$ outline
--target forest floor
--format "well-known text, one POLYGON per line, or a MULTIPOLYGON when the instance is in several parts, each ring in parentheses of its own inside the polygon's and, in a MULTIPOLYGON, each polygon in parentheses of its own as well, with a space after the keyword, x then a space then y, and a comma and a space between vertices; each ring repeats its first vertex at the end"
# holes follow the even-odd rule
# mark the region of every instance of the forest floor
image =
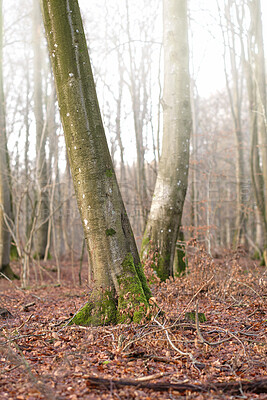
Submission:
MULTIPOLYGON (((78 284, 79 263, 61 262, 61 286, 54 285, 57 278, 55 264, 51 261, 33 270, 33 276, 29 289, 21 290, 19 281, 11 283, 5 279, 0 279, 0 399, 29 399, 234 399, 267 399, 267 343, 266 339, 267 327, 266 303, 267 297, 267 270, 241 251, 224 253, 219 259, 213 260, 200 250, 194 250, 189 262, 190 273, 185 277, 158 283, 148 265, 146 271, 152 284, 153 295, 163 312, 148 323, 99 327, 67 326, 68 320, 87 300, 90 289, 87 285, 87 265, 83 263, 82 286, 78 284), (197 308, 199 312, 199 318, 194 318, 197 308)), ((16 273, 21 273, 21 265, 17 261, 11 265, 16 273)))

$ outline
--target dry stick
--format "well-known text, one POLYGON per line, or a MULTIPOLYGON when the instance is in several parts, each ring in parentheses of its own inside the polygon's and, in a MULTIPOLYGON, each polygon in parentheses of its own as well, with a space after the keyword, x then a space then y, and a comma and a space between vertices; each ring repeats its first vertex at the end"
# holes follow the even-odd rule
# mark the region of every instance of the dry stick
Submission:
POLYGON ((95 377, 87 377, 87 386, 91 387, 94 386, 99 386, 105 389, 110 390, 111 387, 118 388, 127 386, 131 386, 153 390, 158 391, 168 391, 171 389, 180 392, 190 391, 193 392, 208 392, 212 390, 221 391, 225 393, 240 394, 240 384, 243 391, 247 391, 260 394, 261 393, 267 393, 267 379, 257 380, 253 381, 227 382, 216 382, 208 384, 198 385, 186 383, 172 383, 168 382, 148 383, 142 382, 135 380, 125 380, 127 379, 115 380, 107 379, 95 377))
POLYGON ((162 378, 162 377, 170 375, 170 373, 166 373, 162 372, 161 373, 157 373, 152 375, 140 377, 134 379, 138 382, 144 382, 156 379, 162 378))
MULTIPOLYGON (((24 338, 35 337, 39 338, 37 337, 42 337, 47 335, 47 331, 46 333, 38 334, 29 334, 17 336, 9 339, 2 343, 0 341, 0 348, 11 342, 16 342, 14 341, 24 338)), ((4 336, 5 338, 7 337, 5 336, 4 336)))
POLYGON ((16 364, 18 366, 24 366, 24 372, 28 373, 29 378, 32 383, 40 392, 45 398, 46 399, 50 400, 54 400, 58 398, 55 394, 51 387, 47 386, 47 385, 40 381, 40 376, 38 382, 37 379, 34 375, 29 364, 25 358, 22 352, 16 344, 15 345, 17 349, 17 350, 20 354, 21 355, 16 354, 14 350, 9 346, 7 348, 3 349, 2 348, 2 353, 12 362, 16 364))
POLYGON ((77 311, 68 321, 62 328, 57 331, 57 333, 58 333, 68 326, 70 323, 78 313, 87 303, 87 302, 83 304, 77 311))
MULTIPOLYGON (((178 321, 183 313, 186 311, 189 306, 194 300, 204 287, 210 283, 214 278, 214 275, 212 275, 212 277, 200 287, 197 291, 193 296, 184 309, 177 318, 176 321, 178 321)), ((172 325, 173 326, 174 326, 176 322, 172 325)))
POLYGON ((153 320, 164 330, 168 341, 172 348, 181 356, 185 356, 189 357, 194 365, 198 364, 197 363, 197 361, 194 357, 193 354, 188 352, 184 352, 179 349, 174 345, 169 336, 169 334, 167 328, 166 328, 155 319, 153 320))
MULTIPOLYGON (((11 279, 7 277, 4 273, 0 272, 0 276, 1 275, 6 279, 14 286, 15 286, 16 290, 22 291, 21 292, 25 295, 26 295, 24 290, 16 285, 15 284, 11 279)), ((36 295, 32 293, 30 293, 30 295, 36 298, 41 301, 43 301, 45 300, 36 295)))
MULTIPOLYGON (((173 323, 168 327, 163 327, 164 330, 169 329, 170 329, 176 325, 180 318, 182 314, 186 311, 189 306, 200 292, 200 291, 214 279, 214 274, 210 279, 201 286, 193 296, 182 312, 178 316, 174 323, 173 323)), ((132 344, 138 341, 146 336, 159 332, 161 330, 155 330, 153 331, 144 333, 143 335, 129 342, 123 347, 122 351, 124 351, 132 344)))
POLYGON ((248 288, 255 293, 258 297, 263 298, 261 295, 250 286, 247 284, 243 282, 241 282, 237 280, 234 280, 233 278, 233 282, 235 282, 248 288))
MULTIPOLYGON (((199 337, 202 342, 203 343, 211 346, 215 346, 219 345, 223 343, 231 340, 231 338, 224 339, 220 341, 216 342, 209 342, 204 339, 201 333, 199 324, 198 313, 198 301, 196 304, 196 327, 197 333, 199 337)), ((226 333, 230 336, 236 339, 241 345, 245 355, 246 353, 246 351, 243 343, 236 335, 229 331, 223 328, 221 328, 219 329, 226 333)))
POLYGON ((35 314, 31 314, 27 319, 28 320, 26 320, 18 327, 14 329, 12 333, 16 333, 14 332, 17 331, 23 327, 28 321, 29 323, 29 321, 33 316, 35 314))
POLYGON ((196 310, 195 314, 196 324, 196 330, 199 338, 202 343, 211 346, 215 346, 219 345, 223 343, 231 340, 231 338, 227 338, 220 341, 214 342, 210 342, 205 339, 204 338, 200 330, 198 314, 198 300, 196 303, 196 310))

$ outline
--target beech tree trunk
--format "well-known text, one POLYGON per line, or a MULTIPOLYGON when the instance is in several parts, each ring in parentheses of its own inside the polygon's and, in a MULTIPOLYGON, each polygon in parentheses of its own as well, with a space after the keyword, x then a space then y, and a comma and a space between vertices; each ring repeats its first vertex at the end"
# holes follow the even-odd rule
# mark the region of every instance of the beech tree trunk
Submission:
POLYGON ((34 55, 34 112, 36 124, 36 161, 37 183, 37 205, 36 209, 38 214, 37 217, 37 227, 35 247, 36 256, 41 259, 44 259, 47 242, 49 209, 48 205, 47 182, 47 169, 45 145, 46 143, 46 129, 44 128, 43 107, 42 78, 41 67, 42 63, 41 50, 41 12, 39 2, 35 0, 33 2, 33 33, 34 55))
POLYGON ((0 0, 0 271, 6 276, 12 279, 17 277, 13 272, 9 264, 10 258, 11 235, 5 222, 4 216, 7 218, 11 218, 11 200, 9 180, 8 156, 7 151, 6 123, 5 116, 5 102, 3 84, 3 29, 2 6, 2 0, 0 0))
POLYGON ((44 21, 55 80, 57 94, 68 154, 78 205, 82 220, 85 238, 92 261, 95 286, 92 297, 85 307, 74 317, 74 323, 83 325, 112 323, 133 321, 138 322, 146 316, 149 307, 148 302, 150 294, 142 268, 130 224, 124 206, 118 186, 106 139, 98 103, 80 12, 77 0, 41 0, 44 21))
POLYGON ((221 25, 224 43, 224 66, 227 90, 230 103, 231 112, 234 126, 234 131, 236 143, 236 168, 237 198, 236 227, 235 231, 234 244, 235 249, 240 244, 241 244, 247 247, 247 242, 246 238, 247 230, 246 224, 247 224, 247 206, 248 201, 247 196, 247 189, 246 170, 244 150, 245 146, 244 141, 244 135, 242 129, 242 105, 243 83, 243 76, 240 77, 240 69, 243 65, 239 65, 239 60, 237 54, 236 34, 233 20, 234 16, 231 16, 231 8, 235 9, 236 5, 232 0, 229 0, 225 6, 225 18, 227 25, 225 34, 222 24, 221 25), (231 77, 232 85, 230 84, 230 80, 227 72, 226 59, 228 56, 231 68, 231 77))
MULTIPOLYGON (((241 41, 243 59, 245 62, 250 114, 251 138, 251 175, 253 188, 258 209, 260 212, 264 234, 263 243, 263 255, 266 265, 267 261, 267 121, 267 108, 265 62, 263 39, 261 11, 261 4, 260 0, 252 0, 248 2, 251 20, 248 35, 248 59, 246 59, 244 45, 241 41)), ((242 29, 241 24, 239 20, 240 29, 242 29)))
POLYGON ((162 154, 160 160, 158 174, 150 212, 142 244, 142 257, 146 258, 150 250, 158 252, 159 256, 155 268, 159 277, 164 280, 173 274, 173 264, 179 227, 180 228, 184 201, 186 194, 188 182, 189 156, 189 146, 192 123, 190 99, 189 57, 188 40, 187 5, 187 0, 163 0, 164 24, 164 90, 162 102, 163 110, 163 137, 162 154))

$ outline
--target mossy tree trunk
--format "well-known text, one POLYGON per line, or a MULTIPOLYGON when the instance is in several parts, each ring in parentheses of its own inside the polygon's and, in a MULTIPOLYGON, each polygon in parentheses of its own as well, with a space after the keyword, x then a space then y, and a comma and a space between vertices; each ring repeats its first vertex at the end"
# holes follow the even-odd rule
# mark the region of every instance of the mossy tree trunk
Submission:
POLYGON ((150 249, 157 251, 159 255, 158 262, 155 266, 159 277, 163 280, 173 275, 173 265, 177 238, 182 216, 183 206, 187 190, 189 161, 189 146, 192 123, 190 99, 189 56, 188 41, 187 0, 163 0, 164 22, 164 90, 162 102, 163 110, 163 139, 162 152, 155 189, 150 212, 142 244, 142 255, 145 260, 150 249))
POLYGON ((5 102, 3 86, 3 29, 2 6, 2 0, 0 0, 0 271, 8 277, 12 279, 17 277, 13 272, 9 264, 10 260, 11 235, 5 222, 4 215, 8 218, 11 218, 11 201, 9 173, 8 162, 7 145, 5 111, 5 102))
POLYGON ((61 118, 63 125, 67 149, 78 205, 82 220, 85 238, 92 261, 95 284, 95 288, 89 303, 74 317, 74 323, 86 325, 134 321, 139 322, 147 313, 150 294, 142 268, 133 235, 118 186, 106 139, 98 103, 80 12, 77 0, 41 0, 42 8, 49 49, 51 57, 61 118))
POLYGON ((48 205, 47 182, 47 171, 46 152, 45 148, 46 142, 46 130, 44 125, 43 108, 42 72, 41 64, 42 66, 41 37, 42 31, 41 20, 41 13, 39 1, 33 0, 33 36, 34 58, 34 111, 36 126, 36 163, 37 185, 37 201, 38 205, 36 209, 38 214, 37 217, 37 227, 35 247, 36 256, 41 259, 44 259, 47 244, 48 224, 49 209, 48 205))

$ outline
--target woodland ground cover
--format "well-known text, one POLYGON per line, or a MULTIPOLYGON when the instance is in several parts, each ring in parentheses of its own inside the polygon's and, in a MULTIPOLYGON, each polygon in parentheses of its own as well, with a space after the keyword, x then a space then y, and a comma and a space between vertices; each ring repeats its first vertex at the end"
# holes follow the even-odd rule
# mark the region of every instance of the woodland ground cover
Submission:
MULTIPOLYGON (((154 318, 141 324, 93 327, 67 326, 68 321, 86 302, 91 289, 87 284, 87 264, 83 264, 81 287, 78 278, 80 265, 66 260, 61 262, 61 286, 56 285, 56 268, 51 260, 40 267, 36 266, 36 275, 32 277, 31 286, 26 290, 21 290, 18 282, 0 281, 1 298, 0 303, 0 399, 179 399, 231 399, 235 398, 266 399, 267 387, 266 351, 267 347, 266 337, 267 325, 266 307, 267 277, 266 268, 251 260, 241 248, 236 252, 223 253, 220 258, 212 259, 202 250, 194 246, 189 248, 189 275, 160 283, 147 262, 145 268, 157 307, 154 304, 154 318), (195 319, 197 309, 200 317, 195 319)), ((15 272, 19 274, 22 266, 15 261, 12 266, 15 272)))

